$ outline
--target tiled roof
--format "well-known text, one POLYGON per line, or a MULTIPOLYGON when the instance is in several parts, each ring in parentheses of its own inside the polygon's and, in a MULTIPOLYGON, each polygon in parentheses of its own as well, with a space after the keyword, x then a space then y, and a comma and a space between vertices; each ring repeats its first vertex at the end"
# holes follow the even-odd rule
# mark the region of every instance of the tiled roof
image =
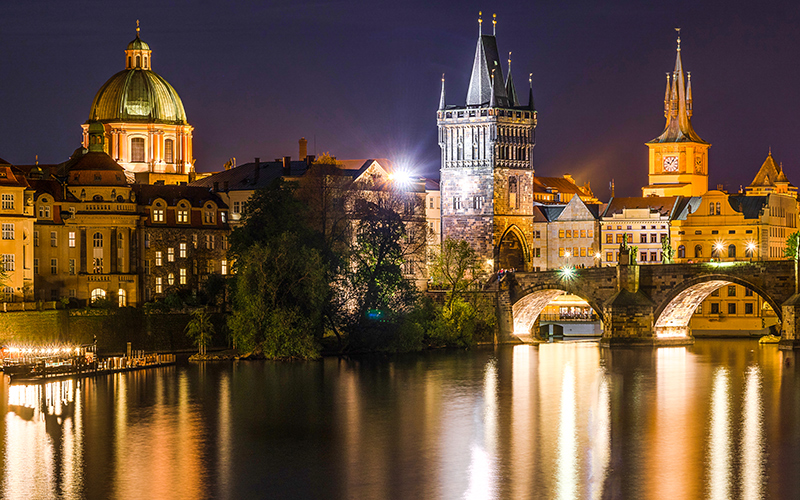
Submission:
POLYGON ((656 211, 662 216, 668 216, 672 214, 679 199, 677 196, 671 197, 659 197, 652 196, 648 197, 616 197, 611 199, 602 217, 608 217, 621 212, 626 209, 641 209, 645 208, 652 211, 656 211))
POLYGON ((758 196, 732 195, 727 198, 732 209, 743 214, 745 219, 756 219, 760 218, 762 210, 768 203, 768 196, 758 196))
POLYGON ((136 184, 131 186, 137 197, 137 203, 144 205, 148 205, 158 198, 164 199, 169 206, 175 206, 180 200, 185 199, 189 201, 193 207, 201 207, 207 201, 214 201, 219 208, 229 208, 216 193, 214 193, 208 188, 200 186, 176 185, 158 185, 136 184))

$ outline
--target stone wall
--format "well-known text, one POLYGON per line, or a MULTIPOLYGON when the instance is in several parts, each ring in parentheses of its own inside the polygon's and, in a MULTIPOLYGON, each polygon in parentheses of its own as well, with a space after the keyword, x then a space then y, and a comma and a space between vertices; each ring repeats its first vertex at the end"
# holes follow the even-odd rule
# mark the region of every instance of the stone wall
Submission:
MULTIPOLYGON (((172 351, 193 349, 192 341, 185 336, 184 330, 190 319, 190 315, 182 313, 168 314, 147 314, 140 309, 121 308, 110 310, 50 310, 6 313, 0 314, 0 344, 29 344, 68 343, 73 344, 92 343, 96 336, 99 354, 124 353, 128 342, 132 342, 132 348, 150 351, 172 351)), ((211 314, 216 331, 212 345, 225 348, 228 344, 225 324, 227 314, 211 314)))

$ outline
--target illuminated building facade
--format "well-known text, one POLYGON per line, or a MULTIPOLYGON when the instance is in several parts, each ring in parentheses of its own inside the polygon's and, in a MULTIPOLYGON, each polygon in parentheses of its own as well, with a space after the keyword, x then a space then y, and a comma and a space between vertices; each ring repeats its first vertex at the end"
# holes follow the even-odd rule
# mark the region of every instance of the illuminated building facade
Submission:
POLYGON ((140 39, 138 26, 136 38, 125 49, 125 69, 112 76, 100 89, 95 96, 87 122, 83 126, 83 147, 89 147, 89 125, 97 121, 103 125, 105 134, 105 151, 124 168, 129 178, 139 183, 153 184, 159 180, 169 184, 187 182, 194 171, 192 140, 193 127, 188 123, 182 101, 173 87, 164 79, 152 70, 152 52, 148 44, 140 39))
POLYGON ((0 158, 0 227, 2 227, 2 237, 0 241, 0 270, 5 274, 0 281, 0 300, 4 302, 31 300, 33 295, 33 272, 32 268, 33 254, 32 240, 34 221, 33 190, 22 172, 0 158))
POLYGON ((658 137, 647 143, 649 150, 649 185, 642 188, 643 196, 701 196, 708 190, 708 151, 711 145, 700 138, 694 130, 691 121, 693 109, 691 74, 684 72, 681 56, 680 36, 678 36, 676 61, 671 80, 668 73, 664 102, 665 129, 658 137))
MULTIPOLYGON (((103 126, 95 122, 89 128, 89 149, 79 148, 67 162, 57 165, 33 165, 13 167, 24 174, 30 193, 29 209, 32 226, 28 238, 32 247, 31 292, 24 300, 55 301, 65 299, 80 305, 100 299, 110 300, 122 306, 135 305, 179 291, 196 291, 210 273, 227 274, 226 250, 229 227, 227 223, 227 205, 215 194, 206 189, 166 185, 141 185, 129 183, 125 170, 105 152, 103 126), (163 263, 156 266, 156 252, 163 252, 163 263)), ((27 260, 23 251, 15 260, 27 260)), ((11 301, 22 301, 23 297, 14 297, 11 301)))
POLYGON ((532 270, 531 250, 534 197, 534 151, 537 114, 530 89, 527 106, 520 104, 511 73, 509 56, 508 77, 504 79, 495 36, 479 34, 466 101, 464 106, 446 105, 444 78, 437 120, 441 155, 440 181, 441 197, 442 237, 469 241, 491 268, 532 270))
POLYGON ((612 197, 601 218, 602 239, 601 258, 604 265, 616 265, 619 260, 619 249, 626 234, 628 245, 638 247, 636 258, 638 264, 659 264, 663 262, 662 243, 670 234, 670 226, 672 221, 686 199, 681 197, 650 197, 612 197))
POLYGON ((580 196, 573 196, 567 205, 538 205, 534 207, 533 228, 533 236, 531 248, 533 271, 554 269, 566 266, 587 267, 598 265, 597 255, 600 248, 600 228, 599 221, 602 205, 585 203, 580 196))

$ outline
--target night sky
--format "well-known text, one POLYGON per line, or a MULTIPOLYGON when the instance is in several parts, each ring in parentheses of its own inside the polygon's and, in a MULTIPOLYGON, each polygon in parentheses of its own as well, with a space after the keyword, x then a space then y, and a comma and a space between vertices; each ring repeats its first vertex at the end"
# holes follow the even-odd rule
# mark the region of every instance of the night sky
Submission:
POLYGON ((171 83, 182 98, 193 132, 197 171, 218 171, 230 156, 241 163, 298 154, 297 140, 304 135, 309 141, 309 153, 329 152, 339 158, 387 157, 410 166, 421 175, 438 176, 439 152, 435 119, 442 73, 446 73, 447 103, 463 105, 476 42, 478 10, 484 10, 484 31, 491 31, 491 13, 498 13, 497 38, 501 55, 513 50, 513 71, 519 94, 527 96, 527 73, 532 72, 539 121, 535 158, 537 175, 555 176, 569 172, 580 182, 590 180, 596 195, 607 201, 609 180, 614 177, 618 195, 639 196, 647 180, 647 149, 644 143, 662 132, 665 76, 675 65, 675 26, 682 27, 683 67, 693 75, 694 129, 713 146, 709 153, 710 187, 722 183, 731 191, 750 183, 771 145, 775 159, 784 163, 789 180, 800 185, 800 59, 799 8, 791 3, 723 2, 505 2, 444 1, 404 2, 382 0, 338 2, 139 2, 2 2, 0 17, 0 157, 15 163, 63 162, 80 143, 80 129, 96 92, 110 76, 124 68, 123 49, 135 36, 135 19, 141 19, 141 37, 153 48, 153 69, 171 83))

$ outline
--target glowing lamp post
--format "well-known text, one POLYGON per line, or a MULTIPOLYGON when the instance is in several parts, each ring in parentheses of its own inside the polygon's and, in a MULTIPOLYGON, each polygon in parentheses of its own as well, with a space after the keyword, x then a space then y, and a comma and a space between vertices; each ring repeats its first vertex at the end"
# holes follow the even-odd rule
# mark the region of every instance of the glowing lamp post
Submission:
POLYGON ((721 262, 722 259, 722 253, 724 248, 724 244, 721 242, 716 242, 713 248, 716 250, 718 258, 719 258, 721 262))
POLYGON ((751 261, 752 262, 755 251, 757 246, 754 242, 750 242, 746 244, 746 249, 751 261))
POLYGON ((597 263, 597 267, 601 267, 602 263, 601 257, 601 253, 599 252, 598 252, 594 255, 594 259, 595 257, 597 263))

